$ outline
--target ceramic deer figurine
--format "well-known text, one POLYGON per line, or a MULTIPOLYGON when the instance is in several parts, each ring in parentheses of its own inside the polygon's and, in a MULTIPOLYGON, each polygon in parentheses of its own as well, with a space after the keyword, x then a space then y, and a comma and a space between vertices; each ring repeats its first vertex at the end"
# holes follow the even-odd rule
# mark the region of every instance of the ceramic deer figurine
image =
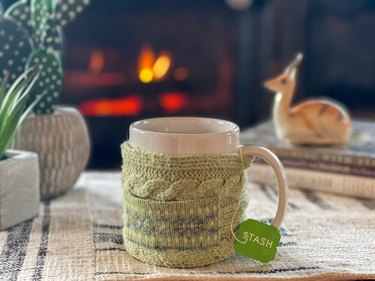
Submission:
POLYGON ((265 87, 276 92, 273 105, 273 119, 275 124, 277 137, 281 140, 294 144, 307 145, 338 145, 347 143, 351 133, 351 119, 348 113, 338 104, 334 102, 321 99, 312 99, 298 104, 294 106, 291 106, 296 85, 296 77, 298 66, 302 60, 303 56, 300 52, 281 75, 265 82, 265 87))

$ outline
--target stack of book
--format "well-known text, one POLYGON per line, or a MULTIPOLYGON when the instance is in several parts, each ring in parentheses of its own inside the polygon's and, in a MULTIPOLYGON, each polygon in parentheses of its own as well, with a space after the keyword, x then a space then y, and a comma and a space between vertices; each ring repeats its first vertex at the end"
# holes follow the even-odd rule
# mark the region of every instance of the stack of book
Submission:
MULTIPOLYGON (((281 142, 277 140, 275 133, 274 125, 272 121, 268 121, 241 133, 241 143, 245 145, 257 145, 267 147, 276 154, 284 165, 288 181, 290 187, 298 187, 302 188, 326 191, 342 194, 368 198, 375 198, 375 123, 360 121, 353 121, 353 132, 349 143, 344 146, 297 146, 281 142)), ((249 177, 251 181, 259 182, 267 184, 276 184, 274 173, 267 164, 257 159, 252 165, 249 171, 249 177)))

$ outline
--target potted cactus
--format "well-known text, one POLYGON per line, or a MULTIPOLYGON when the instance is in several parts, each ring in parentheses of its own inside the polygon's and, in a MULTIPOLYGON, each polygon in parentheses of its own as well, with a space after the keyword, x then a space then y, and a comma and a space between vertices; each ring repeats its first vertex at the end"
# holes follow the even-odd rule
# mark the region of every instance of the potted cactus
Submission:
POLYGON ((28 113, 38 100, 27 106, 27 99, 29 94, 37 79, 37 73, 27 76, 31 72, 25 72, 7 89, 7 77, 1 81, 0 88, 0 189, 0 230, 10 227, 33 217, 38 213, 39 207, 39 176, 38 159, 37 154, 30 152, 14 150, 8 150, 11 144, 16 132, 28 113))
POLYGON ((61 57, 63 48, 61 28, 75 18, 89 2, 88 0, 21 0, 16 2, 6 10, 0 18, 0 70, 5 69, 10 74, 10 81, 16 77, 18 73, 31 67, 38 66, 40 70, 40 78, 31 93, 30 103, 40 98, 33 109, 33 114, 27 118, 15 138, 14 148, 30 150, 38 153, 40 168, 40 189, 42 199, 52 198, 69 190, 73 185, 86 165, 89 157, 90 145, 87 127, 82 115, 75 108, 58 106, 63 76, 63 70, 61 57), (41 98, 41 92, 46 94, 41 98))

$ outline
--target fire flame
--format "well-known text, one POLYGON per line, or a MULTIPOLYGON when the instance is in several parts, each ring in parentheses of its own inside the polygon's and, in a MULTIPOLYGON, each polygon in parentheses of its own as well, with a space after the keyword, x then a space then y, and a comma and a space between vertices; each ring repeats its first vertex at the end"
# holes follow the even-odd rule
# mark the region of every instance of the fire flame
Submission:
POLYGON ((101 72, 104 67, 105 62, 103 53, 102 52, 102 51, 96 49, 92 51, 90 58, 89 68, 90 72, 97 73, 101 72))
POLYGON ((172 61, 171 55, 169 53, 165 52, 162 53, 156 58, 155 54, 153 50, 150 46, 143 46, 141 50, 138 60, 138 72, 139 80, 144 83, 149 83, 155 81, 159 81, 163 79, 166 75, 170 69, 172 61))

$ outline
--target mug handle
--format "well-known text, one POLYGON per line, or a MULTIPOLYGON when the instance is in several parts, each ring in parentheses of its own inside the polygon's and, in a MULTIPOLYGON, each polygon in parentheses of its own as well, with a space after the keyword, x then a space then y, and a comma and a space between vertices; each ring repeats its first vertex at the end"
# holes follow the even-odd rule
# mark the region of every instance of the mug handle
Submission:
POLYGON ((263 147, 253 146, 241 146, 240 151, 241 154, 258 157, 265 161, 266 163, 272 167, 276 175, 278 184, 279 194, 278 206, 276 215, 273 220, 272 224, 277 228, 279 228, 281 224, 285 214, 287 206, 288 196, 288 188, 286 176, 284 168, 282 164, 275 154, 268 149, 263 147))

